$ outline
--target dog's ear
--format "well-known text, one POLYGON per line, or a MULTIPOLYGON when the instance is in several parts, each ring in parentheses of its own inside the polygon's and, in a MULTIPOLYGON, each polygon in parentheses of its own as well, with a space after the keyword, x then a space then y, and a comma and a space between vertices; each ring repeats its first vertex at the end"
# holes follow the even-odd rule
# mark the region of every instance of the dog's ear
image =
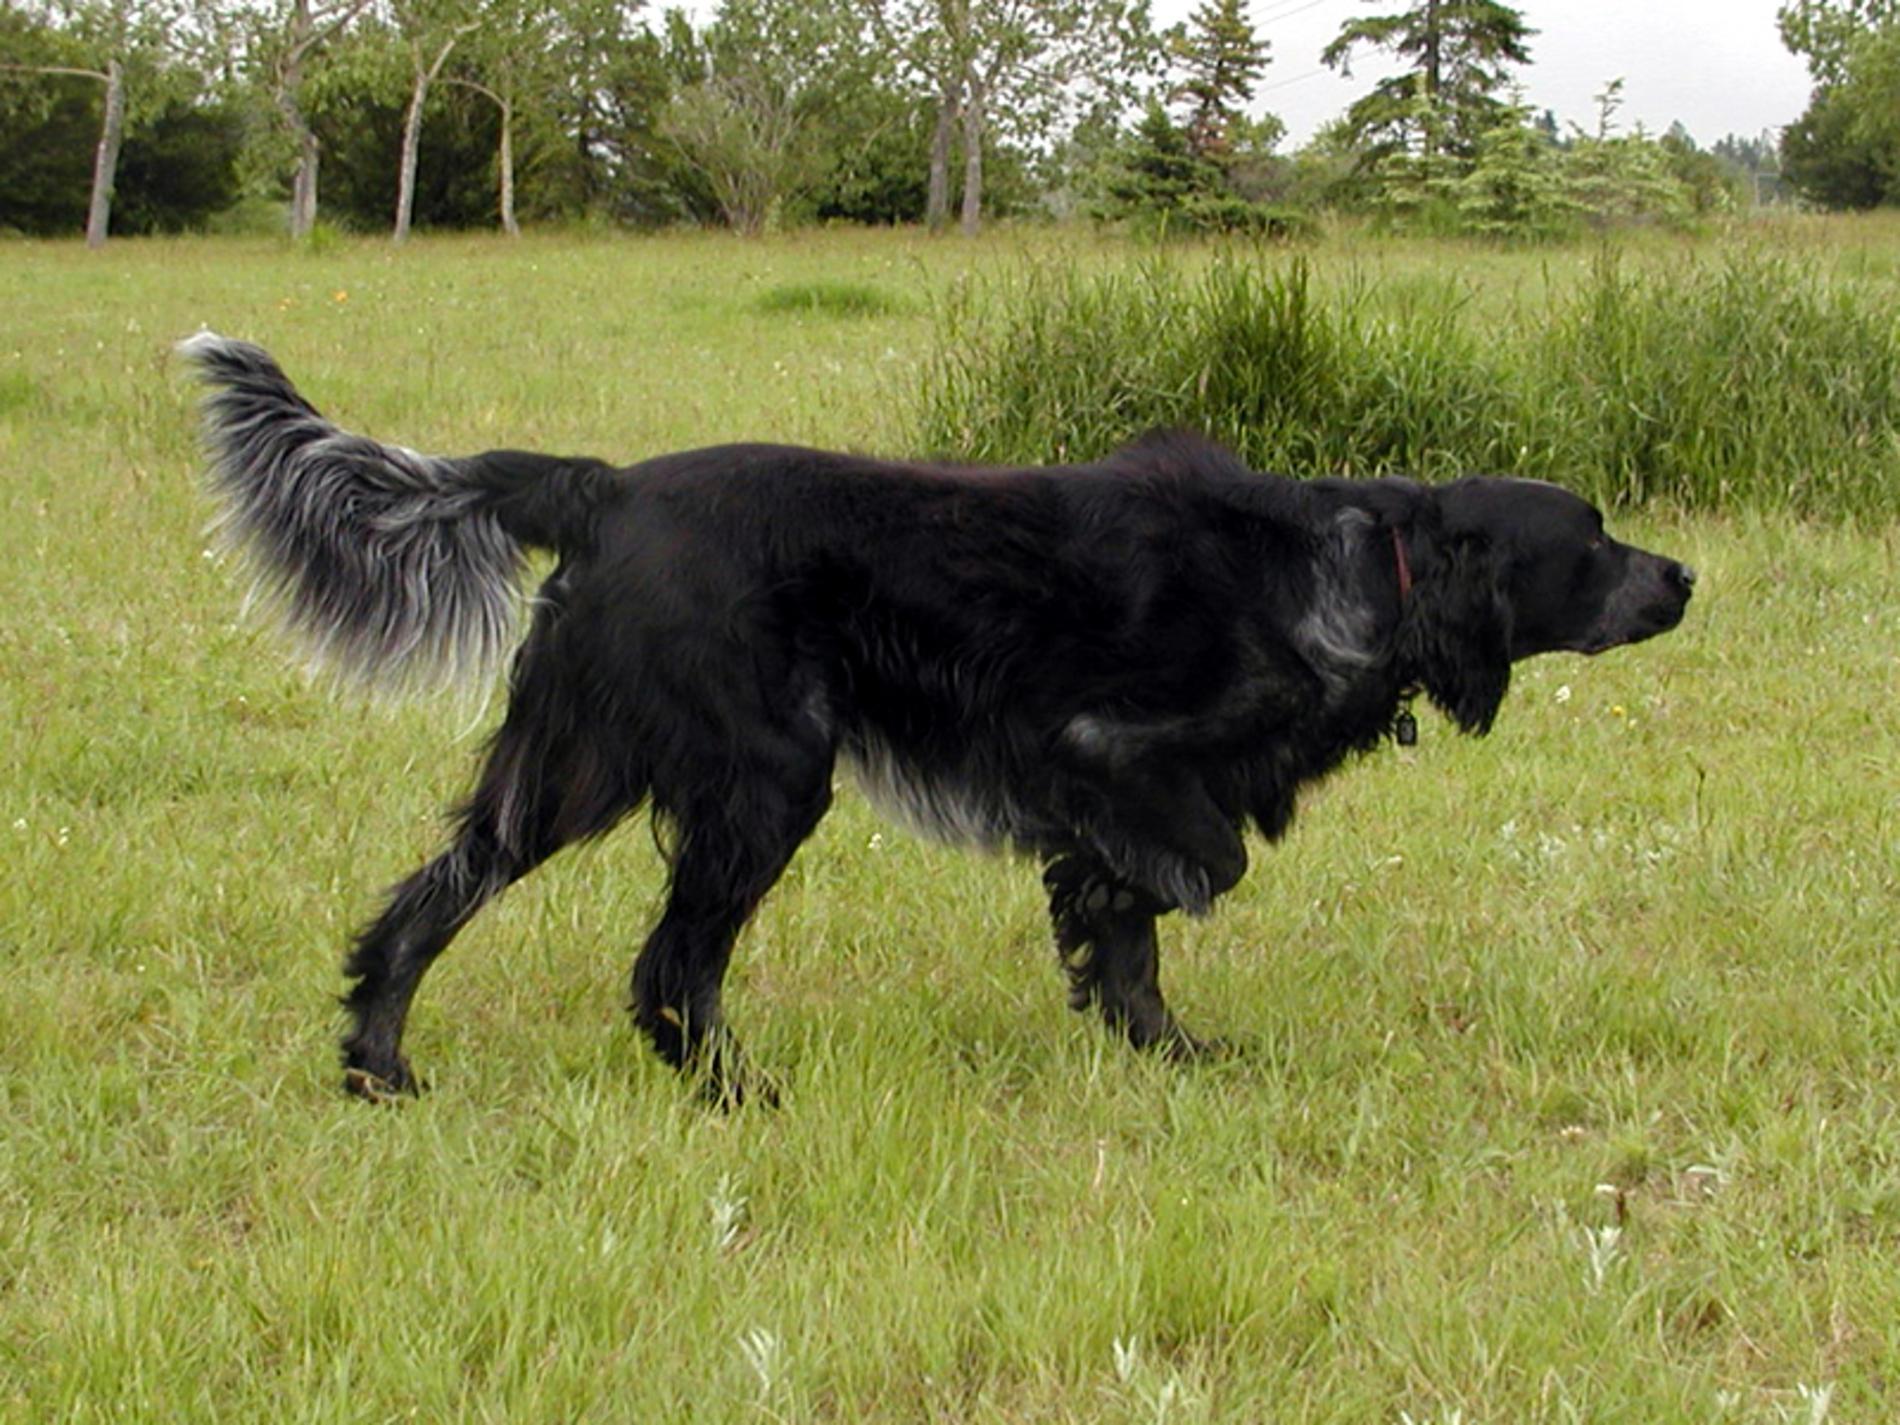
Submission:
POLYGON ((1480 536, 1439 532, 1423 540, 1415 554, 1416 582, 1403 614, 1399 635, 1401 663, 1435 704, 1469 734, 1488 733, 1510 681, 1511 612, 1504 590, 1501 562, 1488 541, 1480 536))

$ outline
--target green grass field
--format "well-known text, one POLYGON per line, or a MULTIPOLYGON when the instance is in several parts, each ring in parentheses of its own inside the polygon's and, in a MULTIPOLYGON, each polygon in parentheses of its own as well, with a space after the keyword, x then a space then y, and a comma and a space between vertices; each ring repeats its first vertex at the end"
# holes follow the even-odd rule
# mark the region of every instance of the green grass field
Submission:
MULTIPOLYGON (((1240 1042, 1237 1059, 1183 1071, 1131 1055, 1066 1006, 1032 867, 921 845, 845 796, 741 942, 727 1002, 752 1051, 788 1088, 780 1111, 706 1112, 634 1039, 623 980, 661 886, 644 826, 560 859, 481 917, 423 987, 408 1046, 434 1091, 393 1112, 346 1100, 334 1058, 342 944, 385 886, 427 854, 490 716, 439 702, 371 709, 306 685, 274 638, 239 617, 236 572, 206 553, 190 386, 167 346, 204 323, 270 345, 313 400, 344 424, 423 449, 519 445, 627 457, 742 436, 905 451, 936 306, 960 275, 1050 259, 1049 237, 934 244, 907 235, 819 234, 755 245, 713 237, 343 242, 311 254, 264 242, 0 246, 0 679, 0 1095, 0 1420, 331 1421, 1880 1421, 1900 1398, 1900 526, 1647 509, 1621 514, 1620 531, 1696 564, 1700 593, 1682 630, 1638 649, 1524 665, 1493 737, 1470 742, 1428 717, 1416 752, 1386 751, 1335 778, 1211 919, 1165 927, 1164 976, 1187 1024, 1240 1042)), ((1586 270, 1592 255, 1339 243, 1313 261, 1397 285, 1449 271, 1499 320, 1586 270)), ((1900 230, 1877 223, 1793 227, 1763 240, 1898 297, 1900 230)), ((1652 238, 1630 261, 1668 264, 1678 243, 1652 238)))

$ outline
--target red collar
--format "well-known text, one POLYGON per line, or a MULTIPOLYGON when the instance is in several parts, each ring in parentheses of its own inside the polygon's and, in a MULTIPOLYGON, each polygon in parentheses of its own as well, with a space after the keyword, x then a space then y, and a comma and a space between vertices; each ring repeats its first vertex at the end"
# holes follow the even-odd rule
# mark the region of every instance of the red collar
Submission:
POLYGON ((1409 598, 1413 587, 1413 578, 1403 537, 1398 527, 1393 526, 1392 535, 1396 564, 1399 599, 1402 606, 1409 598))

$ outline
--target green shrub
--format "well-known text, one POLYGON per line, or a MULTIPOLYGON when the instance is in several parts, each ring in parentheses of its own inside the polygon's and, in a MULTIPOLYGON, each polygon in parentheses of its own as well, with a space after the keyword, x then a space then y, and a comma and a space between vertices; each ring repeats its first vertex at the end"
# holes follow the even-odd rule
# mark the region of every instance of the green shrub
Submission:
POLYGON ((834 280, 816 280, 774 286, 760 295, 754 304, 759 311, 770 313, 792 313, 849 318, 883 316, 901 312, 905 305, 900 298, 872 285, 834 280))
POLYGON ((1218 194, 1192 200, 1171 217, 1185 228, 1201 234, 1228 234, 1279 240, 1309 239, 1316 234, 1317 224, 1310 213, 1258 203, 1233 194, 1218 194))

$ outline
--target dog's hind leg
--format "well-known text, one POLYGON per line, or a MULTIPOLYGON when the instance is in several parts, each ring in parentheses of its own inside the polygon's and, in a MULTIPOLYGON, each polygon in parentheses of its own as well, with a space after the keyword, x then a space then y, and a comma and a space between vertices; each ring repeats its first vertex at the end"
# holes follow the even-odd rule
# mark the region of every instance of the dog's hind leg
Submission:
POLYGON ((705 778, 700 793, 683 801, 664 796, 678 827, 667 904, 632 968, 632 1010, 637 1024, 666 1063, 702 1075, 703 1090, 716 1104, 735 1105, 750 1097, 772 1102, 777 1095, 769 1082, 746 1069, 722 1014, 722 984, 736 936, 828 808, 831 796, 832 749, 813 738, 786 737, 748 748, 743 767, 705 778))
POLYGON ((356 981, 345 1001, 353 1022, 342 1046, 346 1089, 370 1100, 417 1091, 419 1086, 400 1047, 410 1003, 426 970, 482 905, 539 861, 505 849, 485 820, 467 816, 448 848, 394 888, 380 916, 359 936, 346 970, 356 981))
POLYGON ((606 831, 640 802, 644 789, 627 769, 636 765, 599 733, 556 735, 555 702, 518 696, 495 740, 477 788, 459 814, 450 846, 393 889, 380 916, 358 938, 346 969, 357 981, 344 1001, 353 1021, 343 1043, 346 1089, 372 1100, 419 1088, 400 1047, 410 1003, 426 970, 483 905, 568 843, 606 831))

